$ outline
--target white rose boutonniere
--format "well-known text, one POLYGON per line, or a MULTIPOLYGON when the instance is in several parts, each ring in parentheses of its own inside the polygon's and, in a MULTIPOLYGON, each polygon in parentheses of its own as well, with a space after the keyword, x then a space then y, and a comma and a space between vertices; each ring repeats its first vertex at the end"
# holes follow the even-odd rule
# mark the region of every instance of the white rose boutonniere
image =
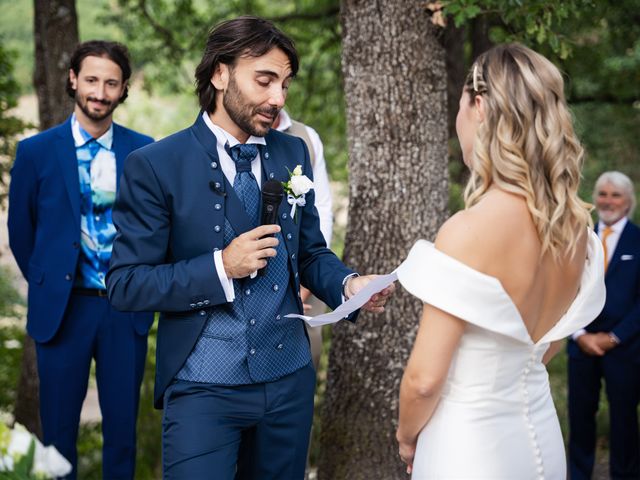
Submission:
POLYGON ((290 177, 288 182, 282 182, 284 191, 287 193, 287 202, 292 206, 290 214, 293 219, 295 220, 296 207, 304 207, 306 204, 305 196, 313 187, 313 183, 306 175, 302 175, 302 165, 297 165, 293 171, 294 172, 289 172, 290 177))

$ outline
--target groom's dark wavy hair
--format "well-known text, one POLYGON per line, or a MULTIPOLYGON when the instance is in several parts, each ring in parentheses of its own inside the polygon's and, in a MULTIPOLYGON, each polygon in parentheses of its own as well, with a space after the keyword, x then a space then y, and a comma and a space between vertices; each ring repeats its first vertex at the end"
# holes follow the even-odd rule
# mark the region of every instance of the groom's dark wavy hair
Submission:
POLYGON ((211 79, 218 65, 225 64, 233 68, 238 58, 245 56, 258 57, 263 55, 275 48, 281 49, 287 56, 289 60, 293 77, 297 73, 299 66, 298 55, 292 40, 274 26, 272 22, 261 18, 250 16, 242 16, 231 20, 220 23, 211 30, 208 36, 202 60, 195 70, 196 90, 201 108, 209 113, 213 113, 215 109, 216 90, 212 84, 211 79))

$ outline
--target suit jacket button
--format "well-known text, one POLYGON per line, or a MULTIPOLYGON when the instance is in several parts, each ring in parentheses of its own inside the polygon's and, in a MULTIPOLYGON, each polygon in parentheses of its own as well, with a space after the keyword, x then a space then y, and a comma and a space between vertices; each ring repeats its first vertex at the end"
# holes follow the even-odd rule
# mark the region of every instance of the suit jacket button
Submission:
POLYGON ((64 278, 65 278, 66 281, 71 281, 72 277, 71 274, 67 273, 64 278))
POLYGON ((197 307, 201 307, 205 304, 203 302, 197 302, 197 307))
POLYGON ((291 240, 293 236, 292 235, 291 233, 287 233, 286 238, 289 240, 291 240))
POLYGON ((281 315, 278 314, 276 317, 276 320, 280 320, 281 319, 281 315))
POLYGON ((202 310, 200 312, 199 310, 199 314, 200 316, 204 316, 206 315, 206 311, 202 310))
POLYGON ((210 301, 208 300, 204 300, 203 303, 205 305, 209 305, 210 303, 210 301))
POLYGON ((251 324, 249 325, 253 325, 251 326, 255 325, 256 321, 255 319, 250 319, 249 323, 251 324))
POLYGON ((252 348, 249 353, 252 355, 254 355, 256 352, 257 351, 253 348, 252 348))
POLYGON ((296 255, 294 252, 291 256, 291 259, 294 260, 295 260, 296 256, 296 255))
POLYGON ((264 155, 266 160, 267 159, 269 158, 269 153, 267 152, 266 151, 264 155))
POLYGON ((283 344, 278 344, 277 347, 277 349, 281 349, 283 348, 283 344))
POLYGON ((214 231, 217 233, 219 233, 221 231, 221 227, 219 225, 215 225, 214 227, 214 231))
POLYGON ((216 203, 214 206, 215 210, 220 210, 222 208, 221 205, 222 204, 216 203))
POLYGON ((284 213, 281 215, 282 219, 287 219, 288 215, 287 213, 284 213))
POLYGON ((277 292, 279 290, 279 286, 276 284, 274 284, 273 287, 272 286, 274 292, 277 292))
POLYGON ((210 164, 212 169, 216 169, 218 166, 217 162, 213 161, 215 162, 211 162, 211 164, 210 164))
POLYGON ((275 175, 272 171, 269 175, 270 180, 271 179, 275 178, 275 175))
POLYGON ((192 308, 196 308, 196 303, 190 303, 190 307, 192 308))

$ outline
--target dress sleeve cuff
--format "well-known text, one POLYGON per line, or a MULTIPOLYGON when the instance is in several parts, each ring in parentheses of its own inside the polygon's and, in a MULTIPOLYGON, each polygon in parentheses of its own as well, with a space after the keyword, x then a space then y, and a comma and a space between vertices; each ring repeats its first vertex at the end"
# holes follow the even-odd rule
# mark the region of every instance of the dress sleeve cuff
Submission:
POLYGON ((572 334, 572 339, 575 341, 581 336, 587 333, 588 332, 584 329, 581 329, 572 334))
POLYGON ((218 250, 213 252, 214 258, 215 266, 219 279, 221 285, 225 294, 227 302, 233 302, 235 298, 235 294, 234 289, 233 280, 228 278, 224 269, 224 266, 222 258, 222 250, 218 250))

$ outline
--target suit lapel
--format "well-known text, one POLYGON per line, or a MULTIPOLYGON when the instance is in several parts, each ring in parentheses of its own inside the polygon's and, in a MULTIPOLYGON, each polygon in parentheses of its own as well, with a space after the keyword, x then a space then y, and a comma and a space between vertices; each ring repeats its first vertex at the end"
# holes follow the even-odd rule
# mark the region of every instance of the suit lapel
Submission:
POLYGON ((116 160, 116 170, 117 188, 119 188, 119 180, 123 171, 124 162, 127 156, 132 150, 129 137, 125 133, 123 129, 118 125, 114 123, 113 126, 113 144, 112 144, 116 160))
MULTIPOLYGON (((253 229, 252 223, 234 189, 226 177, 222 172, 221 166, 219 166, 223 178, 225 199, 225 216, 231 225, 236 234, 240 235, 248 231, 253 229)), ((207 126, 202 117, 201 111, 191 129, 191 130, 209 160, 215 162, 219 165, 220 162, 217 151, 217 140, 214 134, 207 126)))
POLYGON ((80 190, 78 168, 78 163, 75 146, 73 139, 71 127, 71 116, 67 121, 59 127, 55 148, 55 154, 60 165, 74 218, 77 224, 80 225, 80 190))
POLYGON ((631 239, 630 231, 631 227, 630 222, 628 220, 621 234, 615 249, 612 253, 606 273, 605 277, 609 276, 612 271, 614 271, 617 266, 620 262, 620 259, 623 254, 629 251, 633 251, 633 245, 630 245, 631 239))

